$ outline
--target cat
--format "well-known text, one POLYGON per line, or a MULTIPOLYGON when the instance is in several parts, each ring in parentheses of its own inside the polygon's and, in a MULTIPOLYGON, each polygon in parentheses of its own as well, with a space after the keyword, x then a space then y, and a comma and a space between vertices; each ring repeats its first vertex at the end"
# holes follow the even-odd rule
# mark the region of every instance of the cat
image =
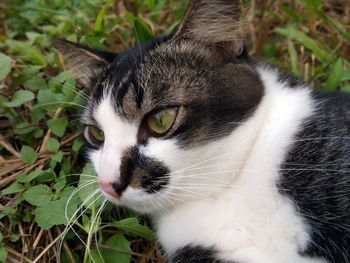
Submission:
POLYGON ((344 94, 325 94, 312 90, 303 82, 249 56, 245 46, 241 27, 242 7, 239 0, 192 0, 178 30, 169 36, 156 38, 142 45, 117 54, 99 51, 64 40, 56 40, 55 44, 71 67, 80 85, 86 88, 90 99, 83 114, 82 122, 90 159, 97 173, 101 191, 111 202, 151 216, 160 244, 172 262, 291 263, 331 263, 350 262, 350 136, 350 97, 344 94))

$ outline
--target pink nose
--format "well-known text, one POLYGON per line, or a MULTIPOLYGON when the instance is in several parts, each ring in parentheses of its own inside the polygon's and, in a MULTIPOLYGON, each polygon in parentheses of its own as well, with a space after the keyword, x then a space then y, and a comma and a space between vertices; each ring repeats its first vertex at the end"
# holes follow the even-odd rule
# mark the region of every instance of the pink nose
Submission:
POLYGON ((103 182, 100 181, 99 184, 100 189, 104 192, 111 196, 116 198, 120 198, 120 197, 114 189, 113 187, 113 183, 103 182))

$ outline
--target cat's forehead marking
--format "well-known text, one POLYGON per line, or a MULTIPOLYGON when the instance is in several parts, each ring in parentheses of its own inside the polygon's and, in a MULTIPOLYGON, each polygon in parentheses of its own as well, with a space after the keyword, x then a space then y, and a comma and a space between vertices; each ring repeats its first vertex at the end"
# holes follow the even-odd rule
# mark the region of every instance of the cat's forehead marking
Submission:
POLYGON ((115 85, 111 90, 111 96, 112 102, 116 112, 122 116, 129 120, 134 120, 138 118, 140 114, 141 106, 142 102, 144 98, 143 96, 144 92, 142 88, 139 86, 135 80, 135 73, 130 70, 121 79, 118 84, 115 85))

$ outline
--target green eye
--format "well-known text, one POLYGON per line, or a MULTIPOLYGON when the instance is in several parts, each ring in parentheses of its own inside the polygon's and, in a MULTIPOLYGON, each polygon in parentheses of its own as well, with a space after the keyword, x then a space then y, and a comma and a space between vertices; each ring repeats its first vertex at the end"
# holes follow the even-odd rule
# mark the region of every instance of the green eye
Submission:
POLYGON ((148 114, 147 121, 148 129, 153 133, 157 135, 162 135, 167 132, 171 128, 175 121, 178 113, 178 107, 174 107, 172 108, 168 108, 149 115, 148 114))
POLYGON ((94 144, 98 144, 98 145, 103 143, 105 138, 104 135, 103 131, 98 128, 95 126, 89 126, 87 127, 88 139, 94 144))

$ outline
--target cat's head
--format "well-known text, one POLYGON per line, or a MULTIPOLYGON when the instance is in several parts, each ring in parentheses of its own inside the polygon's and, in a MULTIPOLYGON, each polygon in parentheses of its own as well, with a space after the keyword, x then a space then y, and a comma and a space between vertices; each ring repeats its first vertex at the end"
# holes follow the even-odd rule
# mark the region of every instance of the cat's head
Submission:
MULTIPOLYGON (((202 197, 213 192, 214 187, 209 186, 227 184, 227 176, 216 172, 228 165, 232 159, 226 141, 252 113, 260 102, 263 95, 263 89, 257 73, 253 68, 245 51, 240 31, 241 4, 239 0, 193 0, 181 25, 176 33, 168 37, 159 38, 135 48, 116 54, 102 52, 65 41, 57 41, 56 46, 63 54, 74 72, 80 85, 84 86, 89 96, 82 119, 89 155, 97 173, 101 190, 111 201, 144 212, 153 212, 171 207, 174 203, 202 197), (198 181, 202 184, 202 188, 198 187, 198 181)), ((235 152, 238 159, 241 153, 235 152)))

